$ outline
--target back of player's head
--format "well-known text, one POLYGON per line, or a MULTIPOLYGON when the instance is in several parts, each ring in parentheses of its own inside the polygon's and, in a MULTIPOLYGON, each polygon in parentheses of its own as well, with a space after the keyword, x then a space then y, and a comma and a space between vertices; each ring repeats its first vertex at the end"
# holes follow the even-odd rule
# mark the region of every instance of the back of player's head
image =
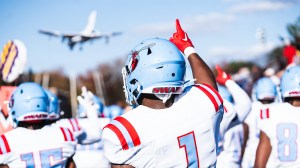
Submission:
POLYGON ((300 66, 293 66, 291 67, 286 69, 282 76, 280 85, 281 93, 284 99, 288 98, 299 97, 300 97, 300 66))
POLYGON ((263 78, 258 79, 254 86, 255 94, 257 100, 273 100, 276 98, 277 92, 275 83, 273 82, 271 78, 267 77, 263 77, 263 78))
POLYGON ((232 95, 225 86, 219 85, 218 86, 218 90, 222 98, 227 100, 228 101, 232 103, 234 103, 234 101, 232 95))
POLYGON ((39 85, 35 83, 31 82, 27 82, 19 85, 13 93, 10 100, 10 104, 9 104, 12 116, 14 121, 17 126, 19 122, 36 123, 41 121, 48 120, 49 101, 46 93, 43 88, 39 85))
MULTIPOLYGON (((93 104, 96 105, 97 109, 98 117, 102 117, 104 109, 104 105, 100 98, 94 95, 93 96, 93 104)), ((83 108, 85 107, 79 103, 78 108, 77 114, 78 118, 86 118, 87 116, 87 109, 83 108)))
POLYGON ((184 82, 184 77, 186 69, 185 60, 182 54, 174 44, 169 41, 165 39, 155 38, 151 38, 143 41, 138 44, 131 52, 122 71, 124 83, 124 88, 126 100, 130 105, 134 106, 138 106, 138 100, 141 96, 142 93, 154 94, 158 95, 162 95, 181 94, 184 82))
POLYGON ((58 120, 60 117, 60 106, 58 98, 55 94, 50 91, 46 89, 45 90, 46 94, 47 93, 49 100, 49 119, 52 120, 58 120))

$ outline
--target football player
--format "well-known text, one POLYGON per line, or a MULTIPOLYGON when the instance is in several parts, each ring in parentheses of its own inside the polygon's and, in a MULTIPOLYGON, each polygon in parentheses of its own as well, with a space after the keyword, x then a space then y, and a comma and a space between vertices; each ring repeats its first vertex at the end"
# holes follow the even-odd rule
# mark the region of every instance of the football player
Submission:
POLYGON ((26 82, 18 86, 11 96, 10 103, 10 111, 16 128, 0 136, 0 164, 10 167, 16 167, 20 168, 25 167, 75 167, 75 164, 72 158, 75 152, 75 146, 76 142, 72 133, 69 129, 58 127, 52 127, 48 125, 49 113, 48 111, 49 105, 48 97, 43 88, 38 84, 30 82, 26 82))
MULTIPOLYGON (((109 118, 102 118, 104 105, 100 99, 89 91, 84 87, 82 89, 82 95, 77 97, 79 102, 77 118, 59 119, 59 108, 55 106, 60 105, 57 103, 52 103, 54 107, 49 109, 57 109, 52 111, 52 119, 57 121, 52 126, 57 126, 69 128, 74 134, 78 142, 76 146, 76 152, 73 158, 77 168, 95 168, 93 167, 104 168, 109 167, 109 161, 104 157, 103 150, 103 143, 101 139, 102 130, 104 126, 108 124, 110 120, 109 118)), ((56 100, 56 96, 50 93, 49 96, 50 100, 56 100)))
POLYGON ((236 83, 231 79, 229 75, 225 72, 218 66, 216 66, 218 73, 216 79, 219 85, 219 91, 224 101, 224 110, 225 110, 223 119, 221 123, 220 130, 219 147, 219 154, 217 158, 217 167, 228 168, 237 168, 241 167, 241 163, 243 152, 243 147, 245 142, 244 139, 244 131, 243 122, 248 114, 250 110, 251 106, 251 100, 247 93, 236 83))
POLYGON ((247 124, 248 132, 248 138, 244 156, 243 159, 242 164, 244 168, 250 168, 254 166, 256 150, 259 142, 259 136, 260 130, 258 125, 260 116, 260 109, 261 109, 275 101, 277 96, 277 91, 275 83, 273 82, 271 78, 267 77, 263 77, 259 79, 258 79, 254 85, 252 93, 254 97, 253 96, 253 101, 251 110, 245 121, 245 124, 247 124))
POLYGON ((104 152, 113 167, 211 167, 216 165, 216 152, 219 127, 223 114, 222 99, 217 91, 217 87, 213 73, 207 65, 196 52, 192 43, 188 36, 182 29, 178 20, 176 20, 176 27, 177 31, 169 40, 158 38, 152 38, 144 40, 137 45, 131 52, 122 71, 124 82, 125 95, 127 102, 134 107, 132 110, 114 119, 103 129, 104 152), (184 88, 184 77, 186 69, 186 64, 184 55, 189 62, 195 79, 195 84, 184 88))
POLYGON ((300 103, 300 66, 289 66, 286 70, 282 76, 280 85, 281 91, 283 98, 283 103, 275 103, 271 105, 267 108, 263 109, 260 114, 261 118, 260 129, 260 139, 258 147, 256 152, 255 167, 259 168, 266 167, 268 159, 272 161, 272 167, 300 167, 300 160, 298 156, 300 154, 299 149, 300 151, 299 144, 300 140, 299 131, 300 122, 299 121, 300 115, 299 111, 300 103))

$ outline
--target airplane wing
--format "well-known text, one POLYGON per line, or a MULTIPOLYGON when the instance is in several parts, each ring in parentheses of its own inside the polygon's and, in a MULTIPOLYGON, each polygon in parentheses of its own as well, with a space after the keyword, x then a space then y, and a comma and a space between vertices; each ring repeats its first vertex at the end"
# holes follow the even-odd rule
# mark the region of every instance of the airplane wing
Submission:
POLYGON ((58 31, 43 30, 39 30, 39 33, 44 34, 49 36, 58 37, 62 37, 63 39, 68 38, 68 39, 73 37, 75 36, 79 36, 82 34, 76 33, 62 33, 58 31))
POLYGON ((61 33, 58 31, 43 30, 39 30, 39 33, 51 36, 57 37, 61 36, 61 33))

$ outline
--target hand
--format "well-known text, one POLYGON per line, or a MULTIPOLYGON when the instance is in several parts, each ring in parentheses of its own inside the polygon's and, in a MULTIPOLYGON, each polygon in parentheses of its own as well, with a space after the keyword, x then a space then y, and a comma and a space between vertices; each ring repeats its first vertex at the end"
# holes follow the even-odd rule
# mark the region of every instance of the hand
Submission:
POLYGON ((82 90, 81 97, 87 102, 91 104, 94 104, 94 101, 93 96, 94 96, 92 92, 87 90, 88 89, 84 86, 80 89, 82 90))
POLYGON ((169 40, 176 45, 178 49, 188 57, 190 54, 195 53, 194 47, 186 32, 183 31, 180 24, 178 19, 176 19, 176 33, 173 34, 173 38, 172 36, 169 40), (192 53, 191 51, 188 51, 192 49, 192 53), (187 49, 189 50, 186 50, 187 49))
POLYGON ((100 107, 97 103, 94 102, 94 95, 90 90, 89 92, 85 86, 83 86, 82 89, 82 94, 79 96, 77 96, 77 99, 79 103, 85 110, 88 118, 94 119, 97 118, 98 114, 98 109, 99 111, 100 107))
POLYGON ((225 85, 226 81, 230 79, 231 79, 230 75, 227 74, 227 73, 223 71, 219 65, 216 65, 216 69, 218 74, 216 78, 217 83, 221 85, 225 85))
POLYGON ((84 109, 86 113, 87 117, 88 118, 90 119, 94 119, 98 118, 98 111, 100 107, 98 106, 100 105, 94 104, 94 102, 87 100, 83 97, 81 96, 77 96, 77 99, 79 103, 84 109))

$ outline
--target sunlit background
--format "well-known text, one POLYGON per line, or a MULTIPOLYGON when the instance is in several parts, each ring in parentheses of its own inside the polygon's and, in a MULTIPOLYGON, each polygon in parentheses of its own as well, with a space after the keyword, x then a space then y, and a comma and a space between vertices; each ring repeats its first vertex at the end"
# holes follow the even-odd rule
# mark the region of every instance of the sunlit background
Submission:
MULTIPOLYGON (((164 0, 140 1, 135 0, 129 1, 79 0, 1 0, 0 5, 0 46, 4 46, 9 40, 18 39, 25 43, 28 53, 28 60, 24 75, 23 80, 31 80, 41 84, 45 87, 55 87, 69 98, 70 76, 76 81, 76 88, 79 92, 81 86, 85 85, 109 104, 116 103, 120 101, 124 102, 124 97, 122 91, 122 80, 120 72, 124 60, 129 52, 137 43, 146 38, 155 37, 169 38, 175 32, 175 19, 178 18, 181 22, 183 29, 188 33, 201 57, 212 67, 216 64, 227 65, 231 63, 237 67, 255 63, 263 69, 270 64, 269 54, 284 45, 280 37, 293 39, 287 29, 288 25, 295 24, 300 14, 300 0, 221 0, 201 1, 197 0, 181 1, 164 0), (122 35, 112 37, 107 44, 103 38, 75 46, 72 51, 60 38, 49 37, 38 32, 39 29, 55 30, 67 33, 78 33, 86 26, 89 14, 92 10, 97 10, 96 30, 105 32, 122 31, 122 35)), ((237 72, 238 68, 226 69, 233 73, 237 72)))
POLYGON ((175 19, 179 17, 183 27, 188 33, 202 57, 210 63, 228 60, 250 60, 275 47, 282 44, 278 37, 288 35, 286 28, 287 24, 295 22, 300 13, 300 0, 294 0, 223 0, 201 1, 196 0, 175 2, 171 0, 133 1, 76 0, 54 0, 50 1, 44 0, 27 0, 23 1, 13 0, 2 0, 0 4, 0 18, 1 22, 0 33, 0 46, 4 45, 8 40, 17 39, 24 41, 28 50, 28 67, 37 72, 61 68, 67 73, 82 73, 95 68, 98 64, 111 62, 126 55, 134 45, 143 39, 153 37, 169 38, 175 30, 175 19), (97 11, 96 29, 103 32, 116 31, 122 31, 123 35, 114 37, 106 44, 104 38, 83 44, 82 51, 79 46, 75 46, 74 50, 70 51, 67 45, 62 43, 61 39, 48 37, 39 33, 39 29, 57 30, 68 33, 76 33, 81 31, 87 23, 88 16, 93 9, 97 11), (265 38, 265 46, 261 47, 261 42, 256 33, 263 29, 265 38))

